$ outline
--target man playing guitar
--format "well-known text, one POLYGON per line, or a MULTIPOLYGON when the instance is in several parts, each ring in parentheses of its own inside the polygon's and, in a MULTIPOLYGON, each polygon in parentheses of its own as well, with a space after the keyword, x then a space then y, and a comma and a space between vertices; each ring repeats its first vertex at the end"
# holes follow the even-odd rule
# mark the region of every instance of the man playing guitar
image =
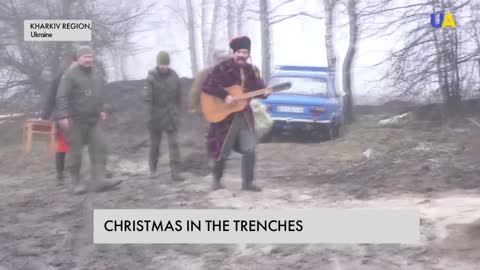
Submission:
MULTIPOLYGON (((232 113, 227 117, 219 122, 211 123, 207 138, 209 154, 210 158, 214 159, 213 172, 213 191, 225 187, 220 183, 223 173, 226 159, 232 149, 242 154, 242 189, 250 191, 261 191, 261 188, 253 184, 256 155, 255 151, 256 145, 256 140, 253 113, 251 108, 248 104, 243 110, 232 113)), ((235 85, 241 85, 245 93, 264 88, 266 88, 265 84, 261 78, 258 69, 246 61, 250 58, 251 41, 248 37, 243 36, 232 39, 229 45, 233 51, 234 57, 224 61, 215 66, 208 78, 204 83, 202 91, 206 94, 222 99, 227 104, 231 104, 236 102, 234 97, 225 89, 235 85)), ((263 99, 273 91, 268 87, 263 99)))

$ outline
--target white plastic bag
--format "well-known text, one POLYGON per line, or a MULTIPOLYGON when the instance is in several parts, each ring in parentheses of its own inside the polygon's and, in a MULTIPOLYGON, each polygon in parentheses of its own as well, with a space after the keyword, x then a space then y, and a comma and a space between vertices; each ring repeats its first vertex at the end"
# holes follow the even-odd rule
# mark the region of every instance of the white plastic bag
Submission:
POLYGON ((262 104, 262 103, 255 99, 251 100, 250 105, 253 111, 253 113, 257 138, 261 138, 270 131, 273 125, 273 121, 267 111, 266 105, 262 104))

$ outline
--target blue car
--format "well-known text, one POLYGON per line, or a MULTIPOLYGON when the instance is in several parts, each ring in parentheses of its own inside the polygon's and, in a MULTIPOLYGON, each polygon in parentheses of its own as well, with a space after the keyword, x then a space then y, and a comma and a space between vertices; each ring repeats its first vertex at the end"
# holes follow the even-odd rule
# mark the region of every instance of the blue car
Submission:
POLYGON ((261 101, 266 106, 268 111, 274 122, 272 132, 265 137, 263 141, 268 141, 273 133, 296 132, 315 134, 321 133, 325 139, 329 139, 340 136, 340 132, 343 122, 342 97, 336 92, 335 85, 333 80, 334 76, 329 77, 328 68, 324 67, 294 66, 276 66, 267 85, 271 86, 282 83, 287 81, 293 83, 290 89, 272 93, 268 98, 261 101))

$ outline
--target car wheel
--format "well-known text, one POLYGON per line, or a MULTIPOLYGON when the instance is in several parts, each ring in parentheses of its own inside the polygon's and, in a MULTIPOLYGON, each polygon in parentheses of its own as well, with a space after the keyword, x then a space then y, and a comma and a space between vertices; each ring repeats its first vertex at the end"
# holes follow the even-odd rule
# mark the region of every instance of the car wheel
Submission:
POLYGON ((328 141, 326 140, 331 140, 334 136, 333 137, 334 133, 334 129, 330 126, 327 126, 323 129, 322 134, 323 140, 328 141))
POLYGON ((336 126, 332 128, 332 137, 335 138, 339 138, 343 136, 344 132, 344 126, 340 124, 336 125, 336 126))

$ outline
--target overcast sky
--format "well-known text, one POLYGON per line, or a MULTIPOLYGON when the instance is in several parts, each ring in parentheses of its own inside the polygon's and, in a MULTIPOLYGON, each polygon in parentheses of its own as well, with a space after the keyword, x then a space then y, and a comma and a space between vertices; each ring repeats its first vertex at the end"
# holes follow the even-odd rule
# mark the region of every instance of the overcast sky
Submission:
MULTIPOLYGON (((145 51, 129 58, 127 62, 127 72, 130 79, 141 79, 146 76, 148 69, 154 67, 156 54, 160 50, 166 50, 171 53, 172 67, 182 76, 191 76, 190 61, 188 50, 188 36, 184 25, 167 9, 158 5, 154 16, 149 17, 144 23, 155 26, 149 31, 138 35, 134 38, 148 49, 145 51), (159 22, 159 18, 168 18, 168 24, 159 22)), ((272 65, 301 65, 326 66, 327 62, 324 38, 325 34, 324 21, 308 17, 298 17, 275 24, 272 28, 272 65)), ((388 94, 385 84, 377 81, 384 71, 382 67, 371 67, 375 64, 386 58, 388 52, 393 46, 398 36, 389 36, 391 37, 372 38, 360 40, 354 67, 354 92, 359 96, 358 103, 369 103, 377 101, 379 97, 388 94)), ((344 56, 348 47, 349 32, 348 25, 348 17, 340 14, 337 19, 337 25, 346 25, 334 33, 338 64, 336 70, 341 70, 344 56)), ((312 14, 323 15, 322 1, 302 0, 296 0, 295 3, 285 5, 277 11, 277 14, 289 14, 301 11, 307 11, 312 14)), ((255 65, 261 67, 261 58, 260 27, 257 21, 249 20, 245 26, 245 34, 252 38, 252 60, 255 65)), ((337 88, 341 88, 341 73, 337 73, 337 88)), ((227 50, 228 45, 226 41, 216 46, 227 50)), ((272 6, 282 1, 272 0, 272 6)), ((221 36, 227 29, 220 29, 221 36)), ((196 8, 195 12, 200 12, 200 8, 196 8)), ((177 2, 178 5, 182 5, 183 1, 177 2)))

